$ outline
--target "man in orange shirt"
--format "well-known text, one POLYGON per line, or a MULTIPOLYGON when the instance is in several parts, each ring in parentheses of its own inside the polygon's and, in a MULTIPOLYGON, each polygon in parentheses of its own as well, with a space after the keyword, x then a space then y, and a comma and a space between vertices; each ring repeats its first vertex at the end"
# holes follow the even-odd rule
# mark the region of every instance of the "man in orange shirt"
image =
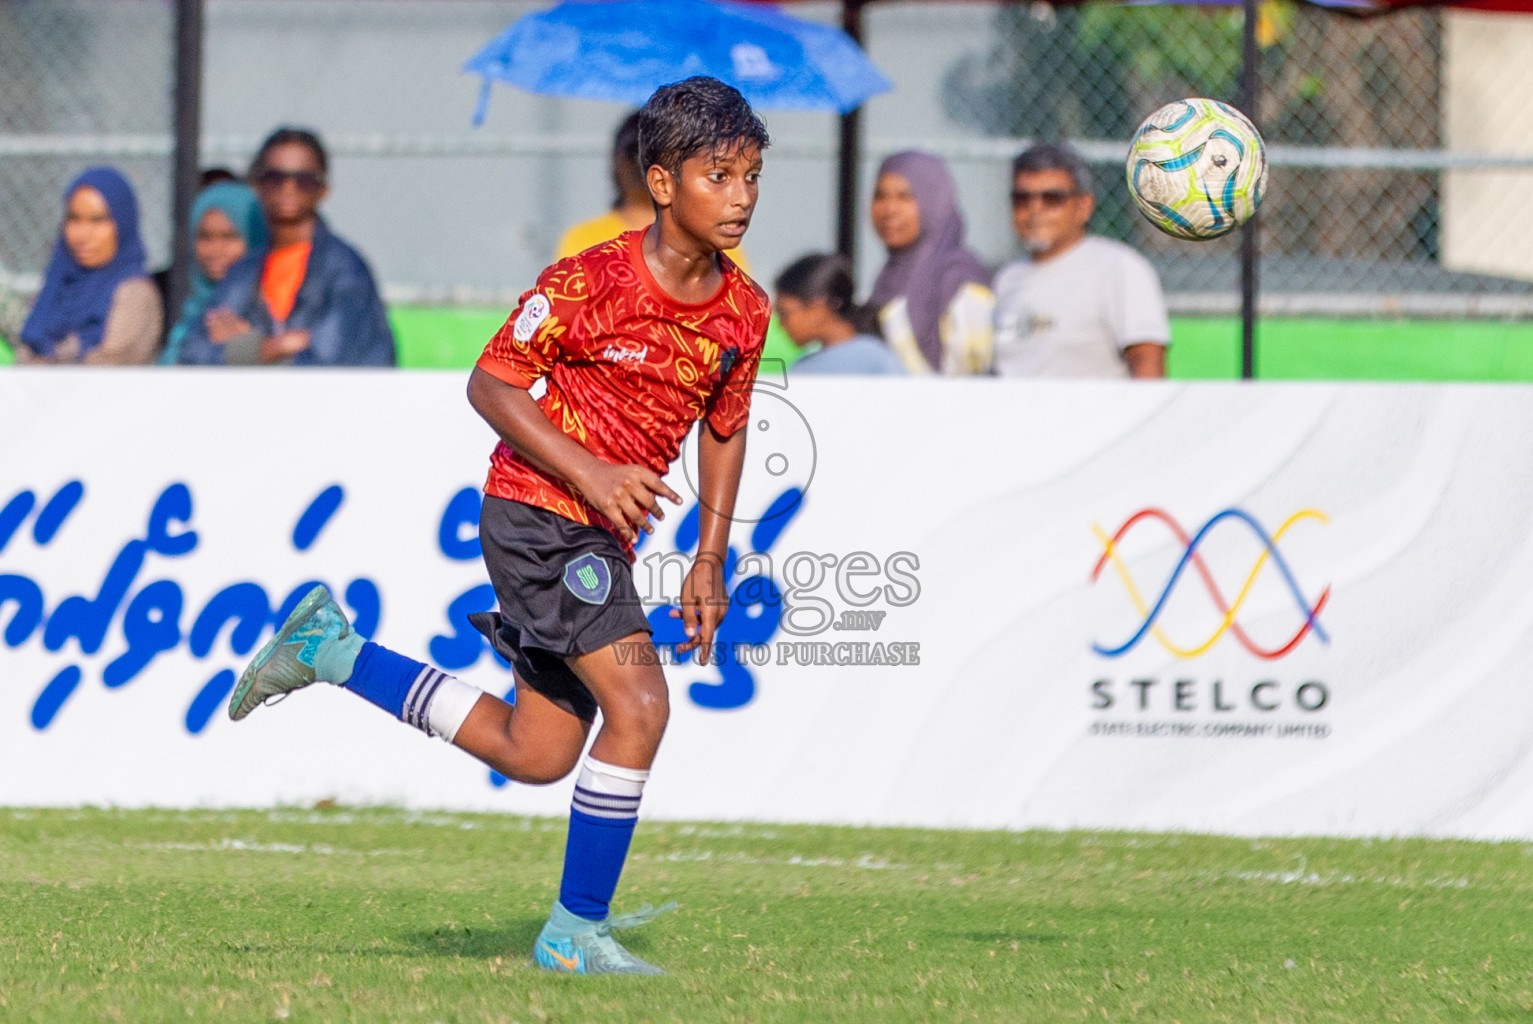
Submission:
POLYGON ((438 670, 359 638, 323 586, 314 588, 247 668, 231 694, 230 715, 238 721, 267 699, 321 680, 341 685, 406 722, 449 741, 515 781, 547 785, 578 769, 559 897, 534 947, 534 959, 545 970, 572 973, 658 974, 612 939, 611 930, 640 922, 608 913, 669 712, 667 685, 630 571, 634 541, 664 515, 658 500, 682 501, 661 479, 697 423, 700 514, 698 556, 684 581, 678 611, 688 639, 676 648, 708 658, 729 599, 723 576, 730 524, 743 463, 750 396, 770 313, 766 295, 725 255, 745 234, 756 204, 766 129, 737 90, 702 76, 658 89, 641 112, 640 146, 656 222, 548 267, 483 352, 469 382, 469 402, 498 433, 481 513, 481 546, 501 611, 472 619, 516 671, 514 707, 438 670), (599 709, 603 721, 587 756, 580 756, 599 709), (541 400, 528 390, 538 380, 548 381, 541 400))
POLYGON ((304 129, 280 128, 266 139, 252 164, 250 176, 270 226, 270 247, 250 253, 226 273, 202 320, 188 331, 179 362, 196 365, 250 365, 282 363, 304 366, 394 366, 395 341, 370 270, 358 252, 329 230, 317 209, 328 192, 328 156, 317 135, 304 129))

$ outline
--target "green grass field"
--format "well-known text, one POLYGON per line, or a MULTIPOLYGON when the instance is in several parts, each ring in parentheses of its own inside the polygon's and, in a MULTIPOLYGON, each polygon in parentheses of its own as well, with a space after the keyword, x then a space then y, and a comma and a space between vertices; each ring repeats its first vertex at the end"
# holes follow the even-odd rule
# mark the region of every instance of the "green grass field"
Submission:
POLYGON ((1528 1021, 1533 1014, 1533 845, 1418 841, 1252 840, 1168 835, 1014 833, 642 823, 618 898, 618 911, 676 899, 679 909, 626 936, 633 950, 670 970, 664 979, 547 977, 530 964, 530 948, 556 887, 565 825, 559 820, 375 810, 291 810, 269 812, 0 810, 0 1021, 441 1021, 445 1022, 1088 1021, 1528 1021))

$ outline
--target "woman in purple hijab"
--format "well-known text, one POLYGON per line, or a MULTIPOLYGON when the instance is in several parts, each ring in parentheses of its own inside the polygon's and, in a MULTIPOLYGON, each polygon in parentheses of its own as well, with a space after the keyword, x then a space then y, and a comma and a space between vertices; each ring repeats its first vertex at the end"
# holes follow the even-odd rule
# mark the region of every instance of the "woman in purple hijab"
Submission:
POLYGON ((889 259, 877 278, 869 303, 878 311, 884 337, 913 373, 960 375, 988 373, 992 360, 994 298, 989 287, 990 275, 977 258, 963 245, 964 225, 951 175, 940 157, 920 151, 906 151, 889 156, 880 167, 871 211, 874 228, 889 251, 889 259))
POLYGON ((145 253, 139 234, 137 201, 131 186, 119 171, 104 166, 90 168, 73 180, 64 193, 62 226, 37 299, 21 332, 15 355, 19 363, 145 364, 152 361, 159 346, 163 314, 158 293, 145 271, 145 253))

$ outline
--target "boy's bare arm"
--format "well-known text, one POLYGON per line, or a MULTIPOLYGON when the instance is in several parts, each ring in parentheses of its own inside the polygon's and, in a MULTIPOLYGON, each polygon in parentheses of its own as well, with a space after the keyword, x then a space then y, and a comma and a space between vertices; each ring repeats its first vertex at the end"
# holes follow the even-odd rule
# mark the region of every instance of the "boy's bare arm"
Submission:
POLYGON ((467 393, 471 405, 509 447, 538 468, 571 485, 591 505, 616 524, 626 540, 634 540, 639 529, 651 534, 654 530, 647 517, 665 518, 656 498, 662 496, 679 505, 681 498, 648 468, 637 465, 613 465, 593 455, 584 446, 555 427, 526 390, 507 383, 476 367, 471 375, 467 393))
POLYGON ((700 517, 698 556, 683 585, 681 607, 676 613, 681 619, 688 637, 676 650, 685 651, 701 646, 703 659, 709 656, 714 634, 728 608, 729 601, 723 578, 723 572, 734 508, 745 455, 746 431, 743 427, 727 438, 721 437, 704 421, 701 425, 698 452, 700 517))

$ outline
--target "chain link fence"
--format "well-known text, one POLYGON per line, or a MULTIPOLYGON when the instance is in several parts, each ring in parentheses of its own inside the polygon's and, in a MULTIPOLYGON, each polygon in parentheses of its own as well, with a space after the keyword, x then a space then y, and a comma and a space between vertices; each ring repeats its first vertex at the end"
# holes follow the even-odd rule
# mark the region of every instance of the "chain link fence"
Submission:
MULTIPOLYGON (((1422 8, 1364 21, 1307 6, 1268 1, 1260 7, 1259 100, 1254 114, 1268 144, 1274 170, 1260 219, 1262 306, 1269 312, 1370 315, 1523 316, 1533 311, 1533 275, 1523 234, 1508 225, 1521 206, 1508 182, 1528 181, 1525 135, 1493 129, 1514 97, 1520 57, 1494 59, 1491 49, 1509 33, 1533 42, 1518 17, 1494 19, 1422 8)), ((993 38, 947 70, 940 84, 951 119, 994 137, 1070 139, 1099 167, 1097 230, 1133 243, 1155 261, 1175 307, 1185 312, 1228 312, 1236 309, 1237 240, 1186 243, 1162 235, 1135 214, 1122 181, 1123 144, 1143 114, 1174 98, 1197 95, 1239 103, 1242 15, 1236 8, 1089 6, 1063 9, 1037 3, 996 11, 993 38)))
MULTIPOLYGON (((464 0, 207 0, 203 162, 242 168, 262 135, 280 122, 314 126, 334 147, 328 218, 369 256, 392 301, 505 304, 547 263, 561 228, 601 212, 610 200, 607 139, 625 111, 616 105, 530 96, 497 86, 485 128, 469 127, 478 81, 459 72, 464 60, 507 23, 542 4, 464 0)), ((1533 224, 1525 224, 1521 193, 1533 173, 1533 136, 1518 88, 1533 38, 1519 18, 1416 9, 1364 21, 1278 0, 1261 5, 1261 94, 1256 112, 1274 164, 1260 229, 1262 306, 1267 313, 1533 317, 1533 224)), ((1238 7, 877 2, 865 9, 865 46, 897 86, 864 110, 863 208, 877 159, 914 145, 945 155, 956 173, 974 248, 994 265, 1016 256, 1007 198, 1010 159, 1032 139, 1068 139, 1097 167, 1098 214, 1092 229, 1131 242, 1156 262, 1175 311, 1231 313, 1239 306, 1235 239, 1185 244, 1159 234, 1133 212, 1122 179, 1126 139, 1147 112, 1180 96, 1238 97, 1242 22, 1238 7)), ((169 252, 173 13, 168 0, 2 0, 0 13, 0 289, 0 334, 12 330, 57 235, 61 188, 85 165, 107 161, 124 169, 138 190, 150 259, 160 266, 169 252)), ((757 276, 766 280, 802 252, 833 246, 836 120, 828 114, 767 113, 776 140, 747 249, 757 276)), ((859 270, 866 286, 883 257, 865 222, 859 237, 859 270)), ((839 21, 838 4, 798 3, 791 13, 818 21, 839 21)))
POLYGON ((64 187, 81 170, 95 163, 112 163, 128 176, 137 190, 143 234, 153 262, 165 262, 170 252, 171 169, 170 156, 171 91, 173 68, 173 15, 168 0, 5 0, 0 3, 0 213, 0 334, 7 334, 17 326, 58 235, 64 187))

